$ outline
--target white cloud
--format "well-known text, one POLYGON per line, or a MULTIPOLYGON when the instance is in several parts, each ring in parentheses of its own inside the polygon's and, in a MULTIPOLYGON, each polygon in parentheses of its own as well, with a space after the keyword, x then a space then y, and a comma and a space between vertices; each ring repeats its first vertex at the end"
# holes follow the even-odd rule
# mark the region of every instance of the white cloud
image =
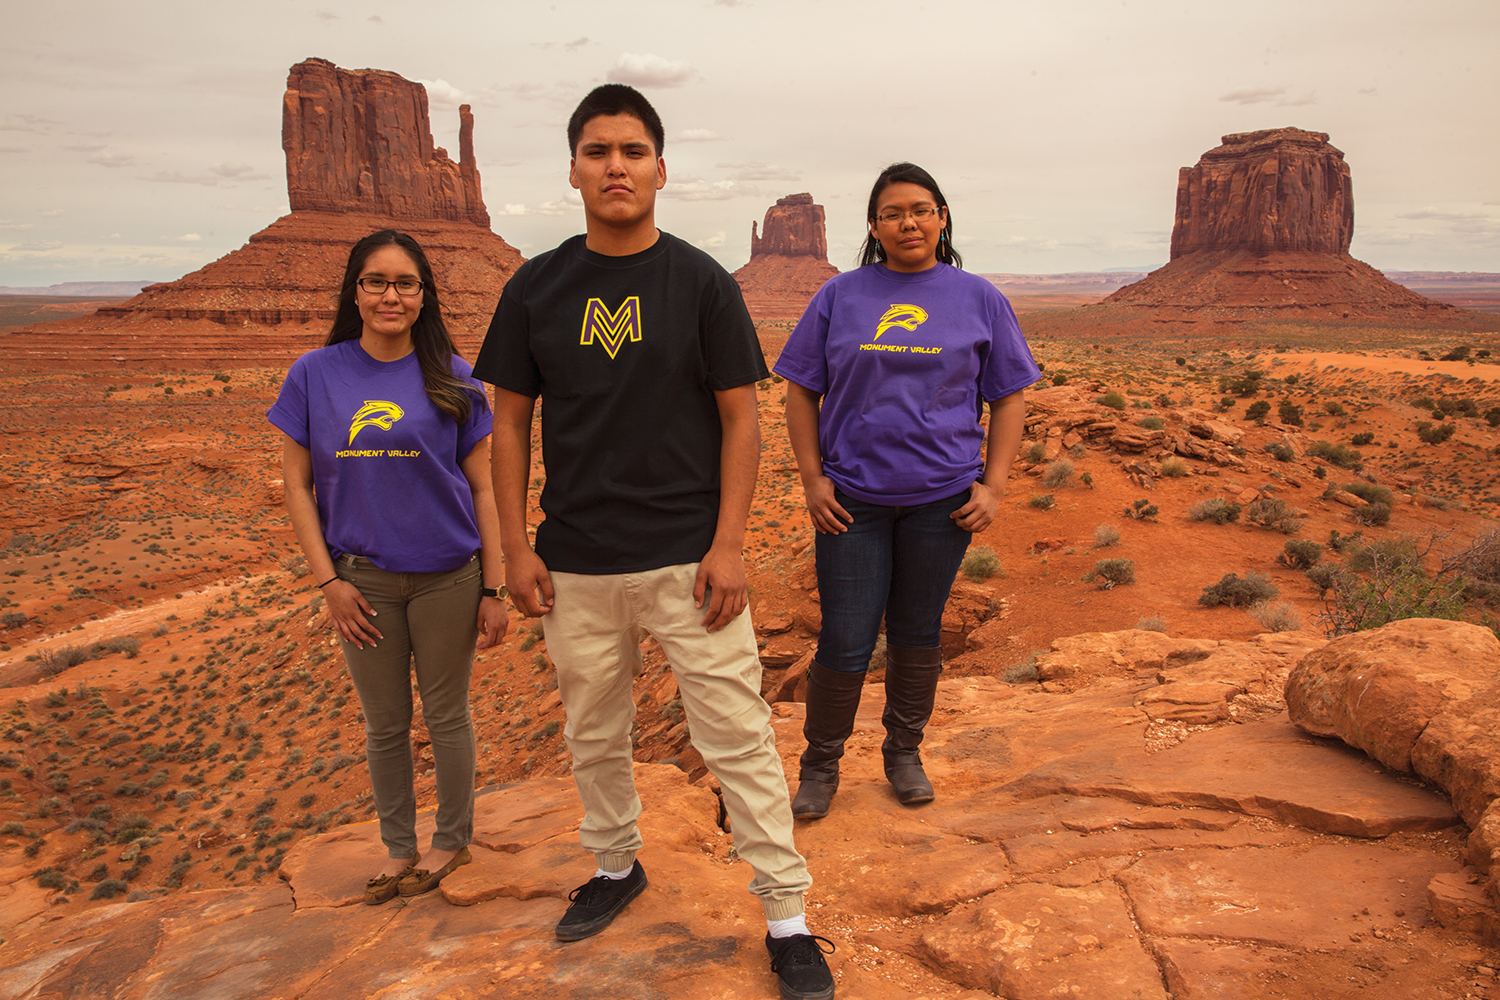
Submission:
POLYGON ((559 216, 571 211, 581 208, 583 204, 581 196, 575 191, 570 191, 561 198, 553 201, 544 202, 538 205, 532 214, 548 216, 559 216))
POLYGON ((754 187, 742 185, 733 180, 724 180, 713 182, 705 181, 694 178, 680 178, 674 182, 670 181, 662 191, 662 196, 681 201, 719 201, 748 196, 757 196, 761 193, 754 187))
POLYGON ((725 137, 716 132, 706 129, 684 129, 675 136, 675 141, 682 142, 705 142, 722 141, 725 137))
POLYGON ((1317 103, 1317 98, 1315 92, 1307 92, 1301 96, 1294 98, 1288 98, 1276 102, 1277 106, 1290 107, 1296 107, 1312 105, 1317 103))
POLYGON ((194 243, 202 241, 202 237, 196 233, 187 233, 175 238, 175 242, 181 242, 194 243))
POLYGON ((572 41, 563 44, 562 48, 573 50, 580 48, 590 43, 590 39, 586 36, 582 36, 572 41))
POLYGON ((1487 216, 1476 213, 1465 213, 1445 212, 1432 209, 1424 209, 1412 212, 1399 214, 1397 218, 1419 220, 1464 221, 1487 219, 1487 216))
POLYGON ((59 124, 56 121, 31 114, 8 114, 0 117, 0 130, 41 132, 46 130, 45 126, 59 124))
POLYGON ((27 223, 14 222, 7 220, 0 220, 0 231, 28 231, 34 228, 33 224, 27 223))
POLYGON ((65 244, 55 241, 40 242, 21 244, 9 248, 14 251, 39 252, 46 252, 61 249, 65 244))
POLYGON ((134 155, 107 151, 100 151, 85 157, 86 162, 95 164, 109 168, 115 168, 128 165, 134 162, 134 155))
POLYGON ((801 173, 774 165, 757 162, 746 162, 744 163, 722 163, 716 164, 719 168, 733 170, 732 178, 741 181, 797 181, 801 179, 801 173))
POLYGON ((227 179, 266 179, 268 175, 248 176, 254 174, 255 168, 248 164, 240 162, 231 162, 227 161, 216 165, 212 165, 208 168, 210 172, 227 179))
POLYGON ((719 249, 725 246, 726 239, 726 235, 724 231, 719 231, 714 235, 698 241, 695 243, 700 249, 709 250, 719 249))
POLYGON ((163 183, 188 184, 210 187, 219 187, 219 178, 204 176, 188 176, 176 171, 158 171, 155 175, 139 178, 150 182, 163 183))
POLYGON ((685 63, 673 61, 651 54, 626 53, 621 55, 606 75, 608 82, 622 83, 638 86, 673 87, 684 85, 696 75, 696 71, 685 63))
POLYGON ((515 204, 507 203, 496 214, 503 216, 524 216, 532 213, 529 213, 525 204, 515 204))
POLYGON ((60 209, 42 210, 39 215, 45 218, 53 218, 62 216, 65 213, 60 209))
POLYGON ((1223 102, 1232 102, 1244 105, 1269 102, 1285 94, 1286 90, 1282 87, 1256 87, 1254 88, 1244 88, 1221 95, 1218 99, 1223 102))
POLYGON ((473 98, 467 93, 441 79, 436 80, 417 80, 427 91, 430 105, 434 107, 451 108, 456 108, 463 104, 474 104, 473 98))

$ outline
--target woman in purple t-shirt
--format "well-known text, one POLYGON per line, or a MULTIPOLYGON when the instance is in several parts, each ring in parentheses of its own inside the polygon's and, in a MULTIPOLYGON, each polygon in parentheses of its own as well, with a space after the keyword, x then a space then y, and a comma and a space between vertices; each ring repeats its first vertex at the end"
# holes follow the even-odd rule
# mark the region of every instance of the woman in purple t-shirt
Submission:
POLYGON ((364 902, 373 904, 428 891, 470 858, 467 846, 472 838, 475 748, 468 696, 477 631, 479 648, 495 645, 507 630, 498 522, 491 489, 489 450, 492 417, 482 388, 456 353, 443 320, 432 268, 418 243, 405 233, 385 229, 361 240, 351 249, 327 346, 298 358, 267 418, 283 432, 284 493, 290 520, 336 630, 365 718, 368 767, 387 860, 365 887, 364 902), (419 868, 411 739, 411 672, 415 671, 433 752, 438 805, 426 868, 419 868))
POLYGON ((897 163, 882 171, 871 192, 859 269, 833 277, 816 293, 773 369, 788 380, 786 420, 814 527, 822 625, 816 657, 808 672, 806 740, 793 816, 809 820, 825 816, 838 785, 839 767, 883 617, 886 628, 884 770, 900 803, 916 806, 935 797, 918 753, 942 667, 941 616, 970 538, 993 522, 1023 430, 1023 390, 1041 375, 1008 304, 990 282, 961 271, 947 203, 932 176, 912 163, 897 163), (981 418, 987 401, 991 416, 987 444, 981 418))

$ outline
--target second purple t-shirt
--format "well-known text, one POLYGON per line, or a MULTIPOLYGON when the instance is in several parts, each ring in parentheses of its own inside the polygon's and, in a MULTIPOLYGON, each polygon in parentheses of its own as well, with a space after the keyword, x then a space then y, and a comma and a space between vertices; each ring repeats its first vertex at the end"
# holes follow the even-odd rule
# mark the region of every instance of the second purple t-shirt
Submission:
POLYGON ((895 272, 875 263, 833 277, 815 294, 772 370, 823 397, 818 428, 824 473, 846 494, 868 503, 896 506, 926 503, 959 493, 982 475, 982 402, 1000 399, 1035 382, 1041 375, 1009 304, 989 281, 940 262, 934 268, 914 273, 895 272))

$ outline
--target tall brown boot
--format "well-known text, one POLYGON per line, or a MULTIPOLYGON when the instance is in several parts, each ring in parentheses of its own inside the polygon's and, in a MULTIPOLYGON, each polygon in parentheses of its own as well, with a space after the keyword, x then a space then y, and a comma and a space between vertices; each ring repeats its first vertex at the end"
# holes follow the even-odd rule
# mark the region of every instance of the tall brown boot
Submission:
POLYGON ((792 803, 792 813, 795 819, 817 819, 826 816, 839 783, 839 764, 847 737, 851 734, 865 679, 865 672, 854 673, 831 670, 814 661, 809 665, 804 735, 808 744, 800 759, 799 787, 792 803))
POLYGON ((887 734, 882 746, 885 772, 899 801, 906 806, 931 802, 935 796, 933 788, 923 769, 919 748, 933 708, 937 683, 942 670, 942 654, 940 648, 916 649, 888 646, 885 681, 886 703, 882 720, 887 734))

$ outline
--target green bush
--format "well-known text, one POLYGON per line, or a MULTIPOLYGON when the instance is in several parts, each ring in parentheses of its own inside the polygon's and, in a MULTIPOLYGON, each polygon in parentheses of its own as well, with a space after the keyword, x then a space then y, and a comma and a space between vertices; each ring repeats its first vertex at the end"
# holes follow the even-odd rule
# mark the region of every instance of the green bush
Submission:
POLYGON ((1163 420, 1160 417, 1153 415, 1140 418, 1137 422, 1137 426, 1150 430, 1162 430, 1165 425, 1163 420))
POLYGON ((1056 503, 1055 496, 1052 494, 1032 495, 1028 502, 1031 507, 1045 510, 1054 507, 1056 503))
POLYGON ((90 900, 107 899, 128 892, 128 885, 119 879, 107 878, 99 882, 95 887, 90 896, 90 900))
POLYGON ((961 570, 966 577, 972 581, 981 581, 997 575, 1004 575, 1002 563, 998 556, 988 546, 976 546, 967 552, 961 564, 961 570))
POLYGON ((1255 421, 1262 424, 1270 412, 1270 402, 1263 400, 1259 400, 1247 407, 1246 414, 1246 419, 1255 421))
POLYGON ((1383 503, 1390 507, 1395 501, 1394 494, 1389 488, 1368 482, 1351 482, 1341 487, 1344 491, 1359 497, 1369 503, 1383 503))
POLYGON ((1291 462, 1295 457, 1295 451, 1288 445, 1282 442, 1270 442, 1264 448, 1268 452, 1280 462, 1291 462))
POLYGON ((1198 600, 1199 604, 1208 607, 1227 605, 1231 607, 1247 607, 1277 597, 1279 590, 1266 574, 1250 573, 1242 579, 1235 573, 1228 573, 1218 583, 1204 588, 1198 600))
POLYGON ((1359 573, 1369 573, 1384 569, 1401 568, 1411 568, 1420 569, 1422 554, 1419 550, 1416 539, 1409 535, 1404 535, 1398 538, 1386 538, 1353 547, 1347 557, 1349 568, 1359 573))
POLYGON ((1119 558, 1098 560, 1093 568, 1083 579, 1088 583, 1096 579, 1100 580, 1102 589, 1112 589, 1117 586, 1135 582, 1134 560, 1119 558))
POLYGON ((1359 452, 1334 443, 1319 440, 1308 447, 1307 452, 1309 456, 1322 459, 1336 466, 1347 469, 1358 470, 1362 465, 1362 456, 1359 452))
POLYGON ((1371 444, 1374 440, 1374 433, 1368 431, 1355 434, 1351 438, 1351 444, 1357 446, 1362 446, 1371 444))
POLYGON ((1093 400, 1095 403, 1113 409, 1123 411, 1126 407, 1126 403, 1122 395, 1118 391, 1111 390, 1093 400))
POLYGON ((1067 384, 1068 379, 1066 375, 1060 372, 1054 374, 1052 378, 1052 384, 1055 386, 1061 386, 1067 384))
POLYGON ((1278 561, 1293 569, 1308 569, 1314 566, 1321 556, 1323 548, 1321 544, 1311 540, 1288 540, 1284 545, 1284 550, 1278 561))
POLYGON ((1456 425, 1447 423, 1434 427, 1431 423, 1424 421, 1416 424, 1416 431, 1419 438, 1422 442, 1435 445, 1443 443, 1453 436, 1456 430, 1456 425))
POLYGON ((1352 510, 1350 515, 1358 522, 1367 526, 1382 526, 1388 523, 1390 518, 1392 509, 1390 505, 1382 502, 1372 502, 1365 507, 1352 510))
POLYGON ((1325 600, 1324 626, 1326 635, 1331 638, 1353 632, 1381 627, 1394 621, 1415 618, 1434 618, 1448 620, 1463 620, 1465 611, 1463 578, 1429 578, 1415 563, 1391 564, 1376 561, 1367 580, 1351 575, 1334 583, 1332 603, 1325 600))
POLYGON ((1334 417, 1342 417, 1347 415, 1347 410, 1340 402, 1331 400, 1324 403, 1324 409, 1327 414, 1334 417))
POLYGON ((1242 397, 1254 395, 1259 389, 1265 372, 1256 370, 1247 370, 1238 377, 1228 376, 1220 376, 1218 382, 1218 388, 1221 393, 1233 392, 1242 397))
POLYGON ((1188 464, 1182 458, 1171 456, 1162 461, 1160 472, 1163 477, 1172 478, 1179 478, 1187 476, 1190 471, 1188 464))
POLYGON ((1278 406, 1278 416, 1281 423, 1294 426, 1301 426, 1303 422, 1302 408, 1284 399, 1278 406))
POLYGON ((1285 534, 1294 534, 1300 529, 1304 516, 1301 510, 1287 507, 1284 501, 1276 497, 1263 497, 1248 504, 1244 509, 1244 514, 1247 520, 1264 528, 1278 530, 1285 534))
POLYGON ((1226 524, 1237 519, 1243 509, 1241 504, 1216 497, 1197 502, 1188 509, 1186 516, 1193 521, 1212 521, 1217 524, 1226 524))
POLYGON ((1044 460, 1046 452, 1045 443, 1039 441, 1032 444, 1028 450, 1028 460, 1033 464, 1038 464, 1044 460))
POLYGON ((1305 576, 1318 588, 1320 599, 1342 579, 1350 574, 1341 564, 1326 562, 1321 562, 1305 570, 1305 576))

